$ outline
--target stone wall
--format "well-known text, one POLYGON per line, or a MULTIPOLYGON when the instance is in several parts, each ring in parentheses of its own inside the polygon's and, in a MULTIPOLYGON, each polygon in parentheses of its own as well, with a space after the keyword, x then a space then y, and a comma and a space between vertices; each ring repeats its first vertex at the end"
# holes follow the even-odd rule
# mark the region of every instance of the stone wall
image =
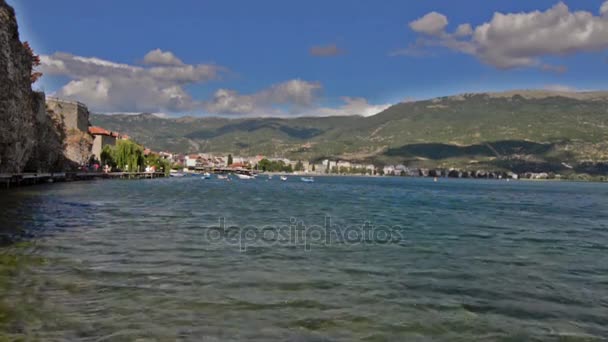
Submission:
POLYGON ((71 171, 76 170, 88 162, 91 155, 91 149, 93 145, 93 137, 88 133, 89 121, 89 112, 87 106, 79 102, 52 97, 46 97, 46 107, 48 112, 51 113, 59 120, 64 138, 63 151, 63 158, 65 161, 63 169, 67 171, 71 171))
POLYGON ((63 125, 60 117, 51 111, 47 111, 45 101, 45 94, 40 92, 35 92, 33 96, 33 103, 35 110, 34 115, 34 132, 36 137, 31 155, 28 162, 25 167, 24 171, 31 172, 42 172, 63 170, 65 167, 65 159, 63 155, 65 136, 63 125))
POLYGON ((0 0, 0 172, 9 173, 21 172, 28 161, 36 144, 36 138, 34 124, 35 119, 34 110, 34 100, 31 85, 32 57, 19 39, 18 28, 14 11, 4 0, 0 0))
POLYGON ((64 154, 66 161, 65 170, 72 171, 77 169, 81 166, 87 164, 91 156, 91 151, 93 143, 93 137, 87 132, 82 132, 76 129, 72 129, 67 132, 66 136, 64 154))
POLYGON ((89 112, 87 106, 79 102, 66 100, 52 97, 47 97, 46 101, 48 109, 62 116, 66 131, 67 130, 76 129, 84 132, 88 132, 89 120, 89 112))
POLYGON ((95 157, 98 161, 101 161, 101 152, 103 151, 103 147, 107 145, 114 146, 116 143, 116 137, 100 134, 95 134, 94 137, 92 152, 95 157))

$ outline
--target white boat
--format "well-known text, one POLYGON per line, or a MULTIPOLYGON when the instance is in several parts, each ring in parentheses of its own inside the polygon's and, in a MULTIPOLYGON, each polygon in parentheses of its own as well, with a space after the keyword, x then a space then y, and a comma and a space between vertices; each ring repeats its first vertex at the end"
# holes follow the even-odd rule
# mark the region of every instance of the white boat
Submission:
POLYGON ((201 178, 204 179, 209 179, 211 178, 211 174, 206 172, 206 174, 205 172, 201 178))
POLYGON ((285 176, 280 176, 281 181, 286 181, 288 178, 285 176))
POLYGON ((271 176, 273 175, 269 175, 268 178, 268 180, 272 180, 273 177, 271 176))
POLYGON ((253 179, 254 177, 255 176, 244 174, 240 174, 236 173, 235 175, 240 179, 244 180, 253 179))
POLYGON ((301 179, 303 182, 307 182, 310 183, 314 182, 314 179, 311 177, 301 177, 301 179))
POLYGON ((221 180, 225 180, 228 179, 228 175, 217 175, 217 178, 221 180))
POLYGON ((171 172, 170 175, 170 177, 183 177, 186 175, 183 173, 171 172))

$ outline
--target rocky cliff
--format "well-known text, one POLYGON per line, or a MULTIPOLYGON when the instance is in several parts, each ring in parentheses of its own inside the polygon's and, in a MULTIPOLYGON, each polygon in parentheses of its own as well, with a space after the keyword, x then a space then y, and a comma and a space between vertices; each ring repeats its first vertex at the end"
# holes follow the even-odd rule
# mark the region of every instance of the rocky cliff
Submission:
POLYGON ((32 64, 33 53, 20 41, 14 10, 4 0, 0 0, 0 173, 13 173, 25 171, 52 171, 60 168, 63 145, 63 137, 56 120, 49 116, 45 108, 44 94, 33 92, 31 86, 32 64))

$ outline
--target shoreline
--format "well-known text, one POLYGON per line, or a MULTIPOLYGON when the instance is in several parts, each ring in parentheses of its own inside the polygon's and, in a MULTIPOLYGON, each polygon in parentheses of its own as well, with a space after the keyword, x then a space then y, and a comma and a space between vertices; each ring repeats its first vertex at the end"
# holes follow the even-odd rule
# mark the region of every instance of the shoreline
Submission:
MULTIPOLYGON (((374 178, 400 178, 423 179, 431 179, 436 177, 430 176, 396 176, 374 175, 348 174, 336 174, 314 173, 305 173, 299 174, 279 172, 261 172, 257 175, 287 176, 298 177, 351 177, 374 178)), ((438 180, 447 179, 478 180, 502 181, 517 182, 521 181, 536 182, 566 182, 589 183, 608 183, 608 180, 604 181, 595 179, 583 180, 585 179, 560 179, 556 178, 552 179, 540 179, 520 178, 516 179, 508 178, 503 178, 471 177, 454 177, 442 176, 437 178, 438 180)))
MULTIPOLYGON (((117 179, 127 179, 131 180, 138 179, 171 178, 161 172, 149 173, 151 172, 112 172, 108 173, 98 172, 62 172, 60 173, 22 173, 16 174, 0 173, 0 190, 16 188, 27 186, 65 182, 117 179)), ((608 181, 604 181, 596 179, 537 179, 521 178, 517 179, 505 178, 475 177, 452 177, 444 176, 440 177, 426 176, 394 176, 350 174, 301 173, 297 174, 281 172, 261 172, 256 175, 261 176, 314 177, 341 177, 389 179, 393 178, 400 179, 430 179, 437 178, 438 181, 449 179, 460 180, 479 180, 513 182, 561 182, 584 183, 608 183, 608 181)), ((198 175, 198 172, 191 172, 192 175, 198 175)))
POLYGON ((100 172, 60 172, 58 173, 4 173, 0 174, 0 189, 7 189, 24 186, 62 182, 84 181, 88 180, 105 179, 144 179, 163 178, 168 176, 161 172, 112 172, 108 173, 100 172))

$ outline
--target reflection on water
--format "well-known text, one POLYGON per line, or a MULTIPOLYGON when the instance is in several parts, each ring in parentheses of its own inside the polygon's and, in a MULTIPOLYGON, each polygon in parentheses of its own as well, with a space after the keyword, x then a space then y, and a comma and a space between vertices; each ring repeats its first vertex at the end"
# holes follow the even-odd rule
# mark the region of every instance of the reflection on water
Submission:
POLYGON ((436 183, 425 179, 319 177, 312 184, 291 180, 222 181, 193 178, 135 181, 109 181, 66 183, 0 192, 0 225, 5 246, 0 248, 0 330, 5 338, 34 340, 131 341, 136 339, 198 341, 255 340, 338 341, 429 340, 490 340, 515 341, 535 339, 579 341, 600 340, 608 335, 608 186, 601 184, 440 180, 436 183), (370 227, 385 227, 394 239, 363 238, 370 227), (354 239, 330 240, 318 236, 326 231, 328 219, 332 229, 354 239), (303 227, 300 241, 285 232, 291 227, 303 227))

